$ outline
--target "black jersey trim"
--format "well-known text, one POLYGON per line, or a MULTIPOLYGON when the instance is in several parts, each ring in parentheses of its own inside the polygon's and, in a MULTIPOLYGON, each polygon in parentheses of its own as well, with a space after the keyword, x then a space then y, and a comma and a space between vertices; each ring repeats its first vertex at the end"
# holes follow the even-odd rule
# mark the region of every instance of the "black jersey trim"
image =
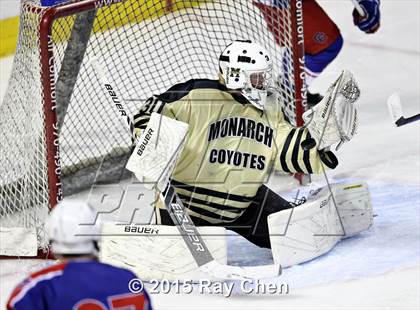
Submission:
POLYGON ((156 105, 158 101, 159 100, 153 100, 150 102, 150 106, 149 110, 150 114, 153 112, 154 112, 156 105))
POLYGON ((296 172, 303 173, 304 173, 299 164, 299 158, 298 158, 301 140, 303 133, 303 128, 300 128, 297 135, 295 143, 293 148, 292 155, 292 164, 296 172))
POLYGON ((217 89, 223 91, 227 91, 226 85, 221 84, 218 80, 202 79, 192 79, 186 82, 177 84, 168 89, 167 91, 157 96, 158 99, 164 101, 165 103, 169 103, 177 101, 189 94, 190 91, 197 89, 202 89, 206 88, 213 89, 217 89))
POLYGON ((212 196, 218 198, 240 202, 251 202, 253 198, 254 197, 249 197, 232 194, 217 191, 201 187, 193 186, 178 181, 172 180, 171 181, 172 185, 176 187, 177 188, 186 190, 192 193, 202 194, 203 195, 212 196))
POLYGON ((150 119, 150 117, 146 117, 148 118, 143 118, 135 122, 135 128, 145 129, 146 128, 148 123, 150 119))
POLYGON ((290 144, 296 130, 297 129, 292 129, 290 133, 288 135, 284 144, 280 157, 280 163, 284 172, 286 172, 291 173, 291 172, 287 165, 286 159, 286 155, 288 151, 290 144))
POLYGON ((233 206, 219 204, 212 202, 210 202, 196 198, 188 196, 183 194, 177 193, 179 197, 180 198, 188 202, 189 204, 189 202, 205 206, 211 207, 215 209, 222 210, 235 213, 241 212, 245 209, 244 208, 232 207, 233 206))
POLYGON ((161 114, 162 111, 165 105, 165 102, 161 101, 157 99, 156 101, 160 103, 160 105, 156 112, 159 114, 161 114))
POLYGON ((186 209, 188 209, 197 213, 203 216, 204 216, 217 220, 225 222, 231 222, 236 220, 241 214, 237 214, 237 216, 233 218, 224 216, 199 207, 193 206, 185 202, 183 202, 186 209))
MULTIPOLYGON (((310 150, 304 150, 303 157, 303 161, 305 165, 307 172, 307 173, 312 174, 313 172, 313 171, 310 160, 310 150)), ((305 140, 309 140, 311 137, 311 136, 308 130, 307 133, 305 140)))

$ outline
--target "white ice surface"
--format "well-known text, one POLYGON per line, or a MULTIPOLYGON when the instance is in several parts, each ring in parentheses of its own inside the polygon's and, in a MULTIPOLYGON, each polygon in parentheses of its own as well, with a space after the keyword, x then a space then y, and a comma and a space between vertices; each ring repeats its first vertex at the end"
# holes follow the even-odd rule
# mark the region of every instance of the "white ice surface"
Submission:
MULTIPOLYGON (((389 116, 386 103, 387 97, 396 91, 401 95, 405 117, 420 113, 420 1, 387 0, 382 2, 382 25, 378 34, 366 35, 353 26, 351 15, 352 6, 351 1, 319 1, 342 30, 345 43, 342 51, 335 61, 312 86, 312 90, 324 91, 328 85, 339 73, 342 68, 347 68, 354 73, 362 90, 362 96, 359 102, 360 128, 359 133, 351 143, 346 144, 337 154, 340 164, 336 170, 327 173, 330 182, 353 180, 366 180, 370 186, 375 216, 373 227, 360 235, 340 242, 331 252, 310 262, 284 270, 281 277, 272 281, 290 284, 290 294, 285 296, 254 296, 236 295, 228 299, 217 295, 186 295, 168 294, 152 295, 155 309, 385 309, 420 309, 420 276, 419 271, 420 215, 420 121, 398 128, 394 127, 389 116)), ((249 265, 271 263, 270 251, 260 249, 238 236, 229 236, 229 260, 231 264, 249 265)), ((24 275, 22 263, 2 263, 0 264, 1 284, 1 305, 3 305, 12 288, 24 275)), ((0 90, 2 96, 10 67, 10 58, 0 60, 1 75, 0 90)), ((313 184, 325 184, 324 176, 315 176, 313 184)), ((108 198, 121 190, 114 186, 114 190, 107 189, 108 198)), ((90 197, 98 200, 102 197, 99 190, 90 197)), ((139 197, 126 200, 129 204, 137 204, 139 197)), ((37 263, 33 263, 31 270, 37 269, 37 263)))

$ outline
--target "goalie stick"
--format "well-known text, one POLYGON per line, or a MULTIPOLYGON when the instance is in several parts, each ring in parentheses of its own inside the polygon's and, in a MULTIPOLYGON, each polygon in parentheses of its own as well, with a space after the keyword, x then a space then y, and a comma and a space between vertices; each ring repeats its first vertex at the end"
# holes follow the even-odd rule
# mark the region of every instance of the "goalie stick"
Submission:
POLYGON ((391 117, 397 127, 399 127, 416 121, 420 120, 420 113, 406 118, 403 115, 402 109, 401 100, 398 94, 399 93, 394 93, 389 97, 387 101, 389 110, 391 115, 391 117))
MULTIPOLYGON (((248 279, 255 280, 259 278, 264 278, 275 277, 281 274, 281 266, 276 264, 263 266, 245 267, 232 266, 221 264, 214 259, 204 241, 187 212, 182 202, 176 193, 175 189, 169 180, 166 189, 158 192, 171 218, 175 224, 188 248, 197 264, 200 269, 214 278, 226 280, 241 279, 248 279)), ((96 58, 90 59, 90 64, 94 70, 105 92, 108 94, 115 105, 121 118, 128 127, 133 142, 137 142, 137 137, 134 132, 134 125, 124 106, 123 102, 120 100, 116 90, 109 81, 105 70, 96 58)))

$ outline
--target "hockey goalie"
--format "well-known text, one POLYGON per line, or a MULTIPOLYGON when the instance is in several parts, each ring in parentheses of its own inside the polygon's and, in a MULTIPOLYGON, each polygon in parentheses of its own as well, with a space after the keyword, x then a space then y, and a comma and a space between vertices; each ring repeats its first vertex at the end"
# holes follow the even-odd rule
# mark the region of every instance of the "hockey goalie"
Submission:
MULTIPOLYGON (((314 191, 303 203, 292 203, 285 200, 265 185, 272 168, 288 173, 316 174, 336 167, 339 161, 330 149, 334 145, 349 141, 356 134, 358 121, 355 103, 359 96, 359 89, 351 73, 345 70, 330 87, 321 103, 304 113, 305 126, 296 128, 284 120, 280 96, 272 85, 271 69, 273 65, 271 57, 265 48, 249 41, 235 41, 227 46, 219 57, 219 80, 195 79, 175 85, 165 92, 151 97, 134 117, 135 131, 140 141, 132 155, 127 166, 141 180, 156 182, 158 191, 164 191, 165 183, 170 182, 195 226, 221 227, 234 231, 259 247, 271 248, 275 262, 285 267, 310 260, 330 250, 341 238, 355 234, 368 228, 373 223, 368 191, 365 184, 340 184, 314 191), (169 160, 163 160, 164 154, 160 153, 148 160, 139 160, 139 155, 146 151, 147 135, 160 130, 166 123, 172 125, 170 141, 176 141, 176 131, 186 129, 176 145, 177 155, 171 154, 169 160)), ((172 227, 174 223, 162 199, 156 199, 156 227, 172 227)))

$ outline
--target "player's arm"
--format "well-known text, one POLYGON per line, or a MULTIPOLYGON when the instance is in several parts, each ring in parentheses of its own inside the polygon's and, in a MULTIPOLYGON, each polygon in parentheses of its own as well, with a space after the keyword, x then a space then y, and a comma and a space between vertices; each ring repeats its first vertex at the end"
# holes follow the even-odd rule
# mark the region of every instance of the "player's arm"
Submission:
POLYGON ((380 0, 357 0, 360 6, 366 14, 362 17, 356 9, 353 10, 353 19, 354 23, 358 28, 366 33, 371 34, 369 33, 374 33, 379 29, 380 25, 380 0))
POLYGON ((190 82, 178 84, 172 87, 164 93, 160 95, 155 95, 149 98, 134 117, 134 123, 136 135, 140 136, 141 132, 146 128, 151 116, 153 112, 167 116, 183 122, 188 123, 191 113, 188 86, 190 82))
POLYGON ((146 129, 148 123, 153 112, 164 115, 171 118, 187 123, 189 119, 190 113, 190 102, 188 95, 178 100, 173 102, 169 102, 161 100, 158 96, 153 96, 149 98, 139 111, 134 117, 135 134, 139 137, 144 129, 146 129))
POLYGON ((305 150, 301 145, 302 142, 311 138, 311 136, 307 128, 303 127, 294 128, 288 122, 282 122, 277 131, 276 142, 278 149, 274 163, 274 169, 289 173, 302 173, 306 174, 321 173, 324 165, 325 168, 333 169, 338 165, 338 161, 334 154, 329 151, 319 150, 315 148, 305 150))

